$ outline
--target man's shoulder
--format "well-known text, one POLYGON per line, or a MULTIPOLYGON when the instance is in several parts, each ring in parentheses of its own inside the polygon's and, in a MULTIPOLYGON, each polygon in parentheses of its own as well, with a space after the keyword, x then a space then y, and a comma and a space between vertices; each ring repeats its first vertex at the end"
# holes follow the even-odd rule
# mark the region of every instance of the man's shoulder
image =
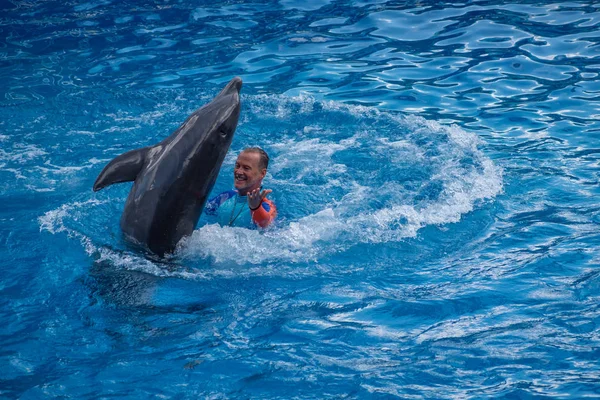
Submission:
POLYGON ((271 209, 275 209, 276 207, 274 203, 271 199, 265 198, 262 201, 262 206, 267 212, 271 212, 271 209))
POLYGON ((217 196, 215 197, 219 197, 227 199, 231 198, 237 195, 237 190, 233 189, 229 190, 228 190, 221 193, 217 196))
POLYGON ((224 202, 237 195, 237 190, 229 190, 219 194, 208 201, 205 207, 206 212, 209 214, 214 213, 224 202))

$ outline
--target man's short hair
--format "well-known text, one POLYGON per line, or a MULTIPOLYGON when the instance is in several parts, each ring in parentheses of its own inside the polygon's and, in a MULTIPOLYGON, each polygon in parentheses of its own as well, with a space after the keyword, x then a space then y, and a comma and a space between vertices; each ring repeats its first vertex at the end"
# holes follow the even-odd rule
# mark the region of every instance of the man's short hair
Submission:
POLYGON ((264 169, 262 168, 266 169, 268 168, 269 160, 270 160, 268 155, 262 148, 258 147, 247 147, 249 148, 245 148, 242 152, 251 152, 259 154, 259 168, 264 169))

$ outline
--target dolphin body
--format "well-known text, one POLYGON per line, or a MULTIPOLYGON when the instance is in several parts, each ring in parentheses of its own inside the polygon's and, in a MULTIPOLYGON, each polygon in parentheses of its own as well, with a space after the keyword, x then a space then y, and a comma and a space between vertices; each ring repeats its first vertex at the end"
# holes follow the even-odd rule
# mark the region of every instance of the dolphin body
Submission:
POLYGON ((94 183, 93 190, 96 191, 115 183, 135 181, 126 201, 120 224, 121 228, 127 239, 145 246, 153 252, 161 256, 174 250, 176 245, 182 237, 191 235, 198 221, 207 198, 214 184, 225 156, 230 146, 237 125, 240 112, 240 91, 243 81, 238 76, 230 81, 220 93, 209 103, 192 113, 180 127, 168 137, 156 145, 129 151, 117 157, 106 165, 94 183))

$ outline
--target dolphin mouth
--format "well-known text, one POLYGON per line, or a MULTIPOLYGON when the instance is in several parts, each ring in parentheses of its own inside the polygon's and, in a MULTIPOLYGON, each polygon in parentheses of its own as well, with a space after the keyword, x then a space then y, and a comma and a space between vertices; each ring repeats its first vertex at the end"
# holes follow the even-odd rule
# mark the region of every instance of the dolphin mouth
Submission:
POLYGON ((240 91, 242 87, 242 79, 239 77, 234 77, 225 87, 221 92, 219 95, 223 95, 235 93, 239 94, 240 91))

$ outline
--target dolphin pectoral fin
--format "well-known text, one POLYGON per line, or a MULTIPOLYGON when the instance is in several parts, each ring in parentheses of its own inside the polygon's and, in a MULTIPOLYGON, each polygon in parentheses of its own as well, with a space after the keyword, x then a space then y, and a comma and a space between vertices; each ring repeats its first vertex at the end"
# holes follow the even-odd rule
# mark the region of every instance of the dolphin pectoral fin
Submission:
POLYGON ((130 181, 134 181, 144 165, 149 148, 149 147, 133 150, 120 155, 107 164, 99 175, 94 184, 93 190, 97 191, 107 186, 117 183, 130 181))

